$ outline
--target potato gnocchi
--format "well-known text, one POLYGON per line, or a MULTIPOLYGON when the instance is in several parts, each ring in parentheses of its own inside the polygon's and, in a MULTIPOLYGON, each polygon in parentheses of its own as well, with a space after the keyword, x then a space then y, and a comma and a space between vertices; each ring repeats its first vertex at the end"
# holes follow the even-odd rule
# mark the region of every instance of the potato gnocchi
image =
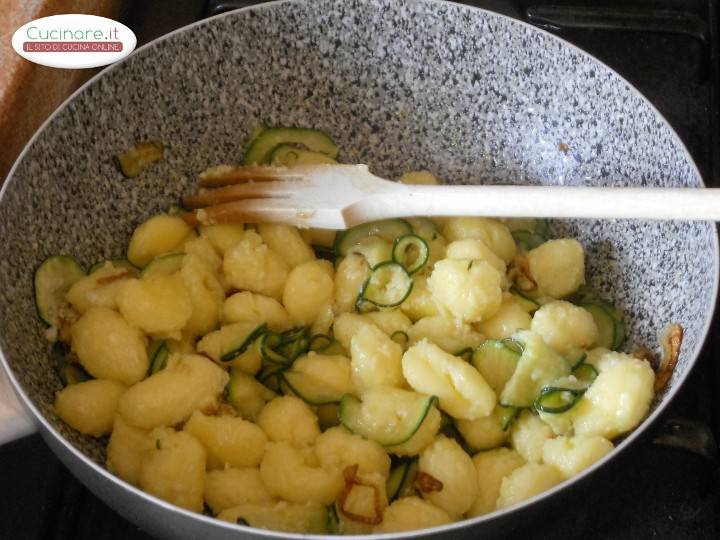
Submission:
MULTIPOLYGON (((52 258, 35 275, 39 314, 54 327, 48 334, 70 350, 60 375, 67 386, 56 394, 55 411, 68 425, 94 438, 109 434, 106 467, 120 478, 178 506, 200 512, 205 506, 218 518, 243 525, 299 533, 358 534, 405 531, 483 515, 518 504, 590 467, 614 449, 612 440, 634 429, 650 411, 655 375, 649 363, 618 351, 625 336, 621 312, 585 289, 584 247, 574 238, 547 239, 547 223, 536 220, 506 221, 477 217, 393 220, 361 225, 336 235, 275 224, 223 224, 191 228, 177 215, 159 214, 138 226, 128 246, 127 259, 99 262, 88 276, 70 257, 52 258)), ((403 176, 403 182, 433 184, 439 181, 426 171, 403 176)), ((302 159, 316 159, 319 152, 306 151, 302 159)), ((213 169, 216 177, 232 167, 213 169)))

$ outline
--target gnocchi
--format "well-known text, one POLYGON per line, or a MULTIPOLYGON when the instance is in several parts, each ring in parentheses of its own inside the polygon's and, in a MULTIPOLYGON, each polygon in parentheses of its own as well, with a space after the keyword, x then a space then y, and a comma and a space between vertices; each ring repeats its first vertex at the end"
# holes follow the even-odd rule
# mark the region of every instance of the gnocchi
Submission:
POLYGON ((205 476, 204 491, 204 500, 212 511, 216 515, 227 509, 250 503, 270 503, 274 500, 262 481, 259 468, 228 468, 208 471, 205 476))
POLYGON ((584 251, 581 244, 576 239, 557 239, 550 240, 531 250, 527 254, 528 268, 530 274, 541 291, 554 298, 562 298, 576 291, 585 281, 584 251))
MULTIPOLYGON (((91 380, 69 384, 55 396, 55 412, 71 427, 94 438, 108 435, 106 468, 123 480, 176 505, 198 512, 206 508, 221 520, 285 532, 321 534, 391 533, 440 525, 514 506, 581 472, 613 450, 613 439, 635 428, 648 413, 654 394, 655 374, 647 362, 617 351, 625 337, 621 312, 585 289, 584 247, 573 238, 545 239, 548 224, 534 220, 499 220, 475 217, 393 220, 362 224, 346 232, 298 229, 284 224, 202 224, 195 230, 179 217, 160 214, 137 226, 128 247, 128 261, 99 262, 89 274, 67 257, 45 268, 52 273, 71 268, 54 283, 73 283, 55 306, 40 306, 45 295, 38 295, 38 312, 53 324, 47 336, 68 342, 79 363, 70 367, 91 380)), ((430 184, 438 180, 425 171, 403 175, 403 182, 430 184)))
POLYGON ((472 459, 460 446, 455 440, 442 436, 438 436, 433 443, 422 452, 419 459, 419 470, 421 474, 428 474, 443 486, 439 489, 430 489, 426 491, 421 491, 424 498, 448 513, 452 518, 456 519, 468 511, 476 499, 478 491, 478 478, 472 459))
POLYGON ((254 467, 259 465, 263 457, 265 445, 268 439, 263 430, 254 423, 233 416, 207 416, 197 409, 185 424, 184 430, 192 435, 201 442, 207 453, 207 468, 212 469, 221 469, 227 466, 234 467, 254 467))
POLYGON ((68 386, 56 394, 54 408, 60 418, 79 432, 97 437, 110 433, 119 398, 125 392, 126 388, 123 384, 110 380, 95 379, 68 386))
POLYGON ((148 435, 155 443, 143 454, 139 474, 139 487, 145 491, 180 507, 200 513, 203 508, 203 495, 205 476, 206 453, 202 445, 191 435, 183 431, 178 432, 169 427, 158 427, 148 435))
POLYGON ((440 408, 455 418, 472 420, 489 415, 494 407, 496 399, 494 392, 477 370, 459 358, 445 352, 435 345, 423 340, 409 349, 404 355, 402 361, 403 374, 409 385, 418 392, 439 397, 440 408))
POLYGON ((136 229, 131 238, 128 249, 128 260, 137 267, 142 267, 159 255, 175 251, 192 233, 192 229, 179 217, 162 214, 150 218, 136 229))
POLYGON ((132 326, 117 312, 106 308, 90 308, 71 328, 72 348, 82 365, 89 374, 97 378, 114 380, 126 385, 131 385, 140 381, 145 375, 149 366, 146 348, 147 339, 142 333, 132 326))
POLYGON ((284 285, 289 273, 289 268, 286 262, 275 252, 263 243, 261 236, 252 231, 245 231, 241 240, 231 248, 226 251, 223 260, 223 271, 231 285, 239 290, 246 290, 279 299, 282 297, 284 285))
POLYGON ((502 301, 501 274, 487 262, 482 260, 462 259, 444 259, 436 263, 428 281, 428 286, 433 298, 457 319, 467 322, 479 322, 492 316, 499 310, 502 301))

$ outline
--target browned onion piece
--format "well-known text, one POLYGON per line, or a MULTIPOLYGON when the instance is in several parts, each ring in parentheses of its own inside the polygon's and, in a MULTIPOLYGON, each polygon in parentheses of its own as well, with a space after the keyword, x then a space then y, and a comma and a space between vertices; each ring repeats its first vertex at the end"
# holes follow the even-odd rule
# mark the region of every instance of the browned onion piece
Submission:
POLYGON ((375 484, 365 481, 357 476, 358 464, 347 466, 343 471, 343 476, 345 484, 336 501, 338 510, 342 513, 344 517, 350 520, 371 525, 376 525, 382 522, 383 517, 382 496, 378 488, 375 484), (348 497, 355 485, 368 487, 373 490, 373 497, 375 516, 365 516, 351 512, 344 507, 348 497))
POLYGON ((678 324, 671 324, 664 329, 660 337, 660 342, 663 352, 661 362, 656 374, 654 389, 656 393, 665 389, 671 377, 678 360, 683 336, 683 328, 678 324))
POLYGON ((439 491, 442 491, 443 487, 444 487, 442 482, 431 475, 427 473, 423 472, 418 472, 414 482, 415 486, 419 491, 423 493, 427 493, 439 491))

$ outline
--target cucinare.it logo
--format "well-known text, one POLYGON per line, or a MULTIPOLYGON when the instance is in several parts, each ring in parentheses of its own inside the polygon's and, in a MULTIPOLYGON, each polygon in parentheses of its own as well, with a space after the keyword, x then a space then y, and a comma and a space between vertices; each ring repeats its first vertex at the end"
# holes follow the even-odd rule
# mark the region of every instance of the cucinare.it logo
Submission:
POLYGON ((129 55, 136 47, 136 37, 128 27, 114 20, 92 15, 67 14, 46 17, 32 21, 22 26, 13 35, 12 46, 19 55, 28 60, 45 66, 63 68, 88 68, 102 66, 113 63, 129 55))

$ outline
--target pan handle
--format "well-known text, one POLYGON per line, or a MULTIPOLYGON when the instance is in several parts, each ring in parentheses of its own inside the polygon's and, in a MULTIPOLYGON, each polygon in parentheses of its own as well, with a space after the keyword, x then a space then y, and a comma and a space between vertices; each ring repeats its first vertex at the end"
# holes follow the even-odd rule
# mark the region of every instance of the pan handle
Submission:
POLYGON ((716 460, 718 453, 718 446, 710 426, 703 422, 682 417, 675 417, 667 420, 660 426, 652 441, 655 445, 685 450, 712 461, 716 460))
POLYGON ((36 429, 33 423, 18 401, 11 387, 4 370, 0 366, 0 446, 4 444, 28 435, 34 433, 36 429))

